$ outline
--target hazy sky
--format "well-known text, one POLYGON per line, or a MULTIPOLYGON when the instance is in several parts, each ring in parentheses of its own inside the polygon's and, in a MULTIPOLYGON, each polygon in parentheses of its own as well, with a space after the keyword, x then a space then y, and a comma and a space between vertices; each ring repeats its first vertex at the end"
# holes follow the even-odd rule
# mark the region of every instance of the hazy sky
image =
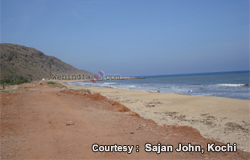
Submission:
POLYGON ((87 0, 1 0, 1 43, 10 43, 22 45, 35 48, 43 52, 48 55, 54 56, 65 62, 70 64, 79 69, 84 69, 96 73, 101 70, 108 74, 120 74, 121 76, 154 75, 208 72, 219 71, 226 71, 249 70, 249 0, 87 0))

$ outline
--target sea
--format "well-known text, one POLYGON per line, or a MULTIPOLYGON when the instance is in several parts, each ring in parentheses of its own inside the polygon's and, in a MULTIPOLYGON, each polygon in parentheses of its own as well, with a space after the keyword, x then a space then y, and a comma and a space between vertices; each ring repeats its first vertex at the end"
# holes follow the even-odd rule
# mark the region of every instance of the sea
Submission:
POLYGON ((137 79, 115 80, 109 80, 97 81, 95 84, 93 81, 83 82, 72 82, 68 84, 77 85, 98 87, 116 88, 132 90, 141 90, 157 92, 158 87, 161 93, 169 93, 184 94, 198 96, 212 96, 232 98, 237 99, 250 100, 250 71, 235 71, 233 72, 222 72, 204 73, 188 74, 168 75, 146 76, 139 76, 144 78, 142 79, 137 79))

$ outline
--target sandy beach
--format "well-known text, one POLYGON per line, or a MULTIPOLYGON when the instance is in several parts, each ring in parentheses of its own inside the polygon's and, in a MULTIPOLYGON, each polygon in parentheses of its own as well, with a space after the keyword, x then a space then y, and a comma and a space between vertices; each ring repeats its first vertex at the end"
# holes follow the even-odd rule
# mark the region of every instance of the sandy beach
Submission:
POLYGON ((114 89, 87 87, 67 85, 68 88, 58 85, 52 86, 48 85, 45 81, 12 86, 6 86, 5 91, 1 90, 0 96, 1 104, 1 130, 0 134, 1 142, 1 158, 4 159, 250 159, 250 153, 242 150, 247 150, 248 128, 249 121, 248 116, 248 101, 235 100, 212 97, 199 97, 171 94, 160 94, 141 91, 137 91, 114 89), (93 144, 104 145, 134 146, 134 150, 124 150, 120 153, 110 152, 93 152, 93 144), (208 149, 207 144, 226 145, 223 141, 240 144, 236 152, 207 152, 208 149), (159 144, 173 146, 174 152, 168 152, 156 153, 156 151, 146 152, 146 142, 156 146, 159 144), (204 152, 178 152, 175 150, 180 144, 185 145, 189 143, 200 146, 204 152), (216 132, 222 131, 220 140, 208 137, 217 135, 212 132, 216 132), (237 142, 235 136, 241 137, 237 142), (213 109, 207 109, 208 106, 213 107, 213 109), (235 105, 240 107, 234 110, 235 105), (209 134, 206 136, 201 135, 205 133, 209 134), (224 105, 228 105, 226 110, 224 105), (245 141, 241 138, 247 138, 245 141))
POLYGON ((63 81, 59 82, 72 89, 88 89, 92 92, 99 93, 111 99, 121 103, 144 118, 153 120, 157 123, 161 125, 165 124, 169 125, 190 126, 199 130, 202 136, 225 143, 237 143, 238 148, 250 152, 250 105, 250 100, 245 100, 217 97, 209 97, 185 95, 169 93, 159 93, 144 91, 108 88, 68 85, 63 81))

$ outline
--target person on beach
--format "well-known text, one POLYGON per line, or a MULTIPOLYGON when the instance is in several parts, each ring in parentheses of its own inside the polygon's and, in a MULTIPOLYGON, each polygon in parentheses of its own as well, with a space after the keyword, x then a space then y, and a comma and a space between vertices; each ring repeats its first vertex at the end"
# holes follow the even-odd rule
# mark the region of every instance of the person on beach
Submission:
POLYGON ((160 93, 160 89, 158 87, 157 92, 160 93))

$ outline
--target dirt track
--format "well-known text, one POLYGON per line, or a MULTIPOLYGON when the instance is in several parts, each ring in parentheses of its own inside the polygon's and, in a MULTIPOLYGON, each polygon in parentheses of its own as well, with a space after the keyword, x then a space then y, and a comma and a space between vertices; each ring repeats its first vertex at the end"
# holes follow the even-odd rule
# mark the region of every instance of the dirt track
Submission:
POLYGON ((59 159, 109 159, 113 158, 118 159, 165 159, 169 158, 180 159, 250 159, 250 153, 238 150, 232 153, 211 153, 206 152, 206 147, 207 143, 214 143, 222 145, 222 143, 206 139, 200 135, 199 131, 190 127, 168 126, 163 127, 158 125, 151 120, 147 120, 130 111, 124 106, 97 94, 93 95, 66 91, 62 88, 50 87, 34 87, 30 84, 22 86, 29 91, 1 94, 1 158, 6 159, 22 159, 20 158, 31 159, 59 159), (188 153, 180 152, 170 152, 158 154, 154 153, 146 153, 143 146, 148 142, 155 145, 159 143, 167 145, 171 144, 176 148, 179 143, 185 144, 189 143, 196 144, 200 144, 205 150, 204 154, 193 152, 188 153), (94 143, 105 145, 139 145, 139 153, 133 150, 132 154, 122 153, 95 153, 90 149, 94 143), (73 121, 75 125, 65 125, 69 121, 73 121))

